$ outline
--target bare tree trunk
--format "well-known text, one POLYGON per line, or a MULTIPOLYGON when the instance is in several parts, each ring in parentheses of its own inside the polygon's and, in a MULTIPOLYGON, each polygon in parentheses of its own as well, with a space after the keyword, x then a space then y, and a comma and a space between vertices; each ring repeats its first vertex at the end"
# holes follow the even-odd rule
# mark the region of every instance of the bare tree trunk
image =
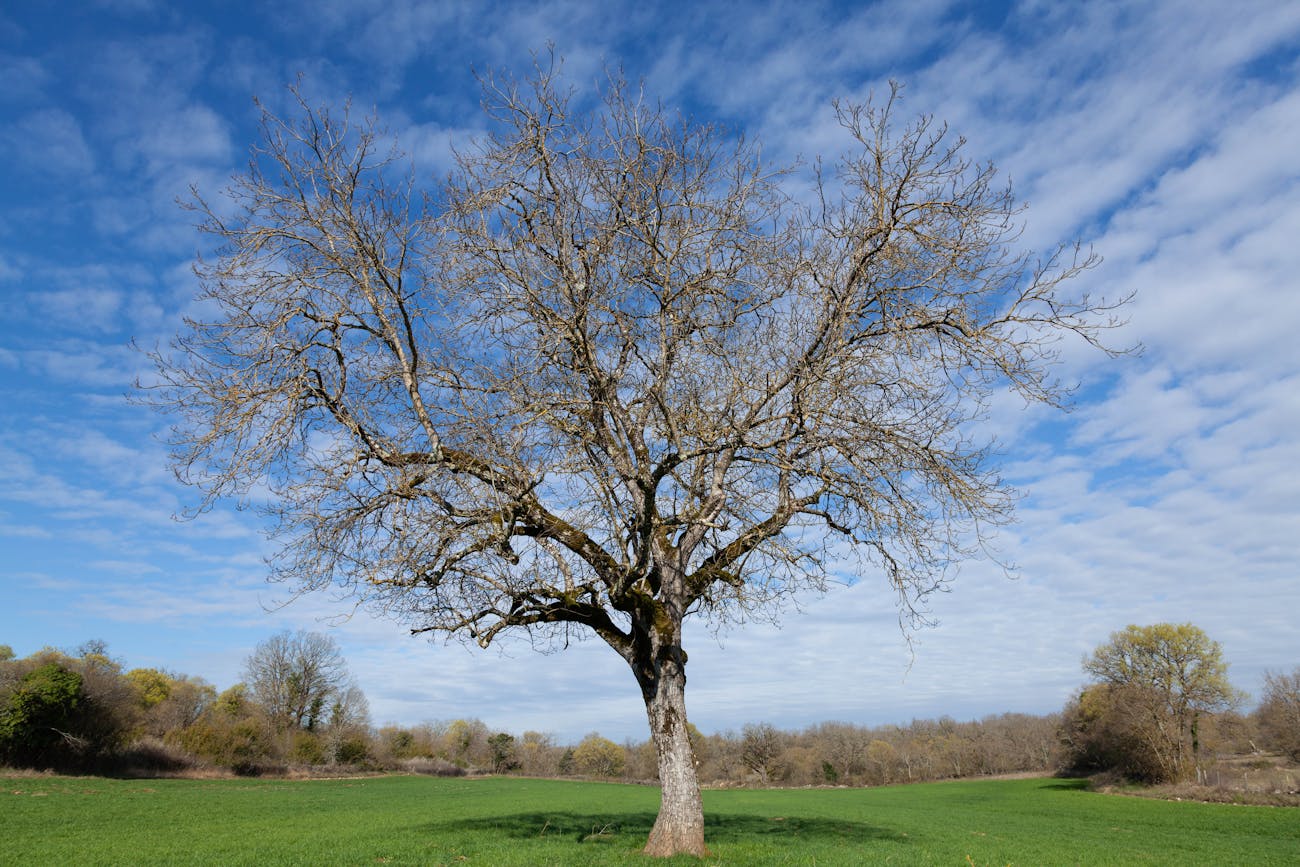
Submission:
POLYGON ((661 807, 644 851, 647 855, 659 857, 687 854, 702 857, 708 854, 704 841, 703 810, 693 751, 689 738, 685 705, 685 673, 680 662, 674 660, 660 666, 659 676, 654 682, 643 686, 652 738, 656 750, 661 788, 661 807))

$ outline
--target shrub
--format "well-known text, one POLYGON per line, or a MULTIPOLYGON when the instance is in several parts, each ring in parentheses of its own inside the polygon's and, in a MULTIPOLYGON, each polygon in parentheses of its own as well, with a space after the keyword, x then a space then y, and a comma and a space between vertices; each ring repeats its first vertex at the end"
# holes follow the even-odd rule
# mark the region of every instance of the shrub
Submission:
POLYGON ((208 762, 233 769, 258 767, 276 755, 273 745, 273 736, 264 722, 256 717, 233 718, 224 710, 214 708, 203 715, 199 721, 168 739, 183 749, 208 762))
POLYGON ((81 762, 94 745, 82 735, 87 707, 81 675, 51 661, 25 674, 13 690, 0 714, 0 760, 20 767, 67 767, 81 762))
POLYGON ((319 737, 310 732, 300 731, 293 734, 291 758, 294 763, 314 765, 324 764, 326 759, 324 748, 319 737))
POLYGON ((334 756, 335 761, 342 764, 363 764, 368 757, 369 747, 365 738, 360 735, 354 735, 341 740, 335 749, 334 756))

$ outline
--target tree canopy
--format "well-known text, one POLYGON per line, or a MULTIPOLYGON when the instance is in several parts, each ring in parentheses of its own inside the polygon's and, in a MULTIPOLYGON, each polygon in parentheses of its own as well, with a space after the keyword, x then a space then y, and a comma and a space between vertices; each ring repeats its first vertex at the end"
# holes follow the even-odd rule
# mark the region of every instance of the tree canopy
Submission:
POLYGON ((283 631, 259 643, 245 663, 245 673, 249 688, 277 725, 312 730, 328 720, 333 708, 344 694, 347 680, 347 667, 337 643, 329 635, 301 630, 297 632, 283 631))
POLYGON ((1115 686, 1135 686, 1153 689, 1176 711, 1210 712, 1227 709, 1239 701, 1239 693, 1229 683, 1221 645, 1192 623, 1175 624, 1161 623, 1148 626, 1131 625, 1115 633, 1084 662, 1084 669, 1100 681, 1115 686))
POLYGON ((173 415, 173 460, 181 478, 202 488, 205 502, 262 491, 283 550, 272 560, 274 576, 305 589, 340 585, 421 631, 455 633, 487 646, 506 630, 521 629, 540 641, 594 633, 626 659, 645 697, 665 798, 647 852, 704 852, 699 798, 685 722, 682 620, 696 613, 722 621, 759 611, 806 586, 821 587, 839 557, 884 574, 907 610, 1012 513, 1013 495, 991 466, 989 445, 969 430, 998 388, 1054 405, 1066 395, 1049 371, 1063 333, 1097 345, 1115 306, 1062 288, 1095 260, 1070 246, 1041 257, 1018 249, 1018 206, 991 166, 971 162, 944 126, 926 117, 899 125, 897 90, 875 103, 836 106, 849 149, 839 161, 805 170, 767 165, 755 143, 672 113, 614 77, 594 100, 565 87, 554 68, 540 66, 528 81, 484 79, 488 135, 458 146, 455 169, 443 183, 417 182, 373 121, 300 102, 298 117, 263 116, 263 140, 223 203, 194 202, 220 251, 198 265, 203 303, 169 350, 155 353, 159 376, 149 398, 173 415))
POLYGON ((1145 626, 1131 625, 1115 633, 1084 660, 1084 669, 1098 681, 1082 693, 1071 714, 1079 731, 1082 752, 1093 752, 1093 761, 1117 769, 1132 776, 1153 781, 1179 781, 1197 771, 1200 751, 1200 725, 1203 716, 1232 708, 1243 698, 1229 682, 1221 646, 1195 625, 1162 623, 1145 626))

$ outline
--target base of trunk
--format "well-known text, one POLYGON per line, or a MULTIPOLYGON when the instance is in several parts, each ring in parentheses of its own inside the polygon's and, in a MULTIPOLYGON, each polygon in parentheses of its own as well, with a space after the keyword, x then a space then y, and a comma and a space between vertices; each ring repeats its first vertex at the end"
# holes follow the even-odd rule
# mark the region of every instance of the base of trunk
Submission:
POLYGON ((702 824, 695 826, 684 826, 672 820, 666 821, 662 811, 649 836, 648 841, 643 851, 645 855, 653 857, 670 857, 681 854, 685 854, 703 858, 710 854, 705 844, 702 824))

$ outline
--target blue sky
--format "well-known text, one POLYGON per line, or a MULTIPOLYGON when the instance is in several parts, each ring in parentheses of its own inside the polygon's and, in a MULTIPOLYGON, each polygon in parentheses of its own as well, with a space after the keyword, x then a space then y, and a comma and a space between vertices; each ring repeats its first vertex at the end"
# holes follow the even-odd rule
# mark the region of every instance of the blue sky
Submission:
POLYGON ((327 630, 338 640, 379 724, 476 715, 495 728, 643 738, 646 724, 633 679, 616 656, 595 642, 543 657, 518 644, 486 652, 409 637, 403 628, 321 594, 296 600, 265 582, 267 543, 254 515, 221 509, 189 523, 172 520, 195 496, 173 481, 157 438, 164 421, 124 399, 146 362, 128 343, 151 345, 173 333, 196 288, 189 266, 202 241, 176 201, 192 185, 214 193, 242 166, 255 135, 254 95, 276 107, 299 73, 311 98, 373 107, 423 171, 441 173, 452 145, 481 130, 474 70, 527 70, 530 53, 553 41, 575 83, 593 82, 612 63, 671 106, 748 131, 774 160, 837 152, 831 99, 863 97, 894 77, 905 84, 905 110, 936 115, 969 140, 969 155, 996 163, 1028 204, 1025 245, 1042 250, 1078 238, 1106 257, 1078 288, 1138 295, 1121 341, 1143 343, 1144 355, 1112 362, 1067 345, 1061 373, 1082 383, 1076 411, 1059 417, 1010 399, 994 404, 986 426, 1002 442, 1004 474, 1024 491, 1018 522, 998 535, 999 552, 1020 567, 1014 581, 987 562, 970 563, 929 607, 938 625, 904 640, 885 580, 870 574, 767 623, 688 633, 690 717, 705 732, 763 720, 791 728, 833 718, 874 725, 925 717, 1056 711, 1082 681, 1081 656, 1125 624, 1191 620, 1223 644, 1235 683, 1253 693, 1264 672, 1300 665, 1300 194, 1300 5, 1274 2, 1101 2, 781 4, 611 2, 427 3, 413 0, 171 4, 146 0, 9 4, 0 14, 0 586, 0 641, 21 654, 103 638, 128 667, 162 666, 230 686, 255 643, 283 627, 327 630))

